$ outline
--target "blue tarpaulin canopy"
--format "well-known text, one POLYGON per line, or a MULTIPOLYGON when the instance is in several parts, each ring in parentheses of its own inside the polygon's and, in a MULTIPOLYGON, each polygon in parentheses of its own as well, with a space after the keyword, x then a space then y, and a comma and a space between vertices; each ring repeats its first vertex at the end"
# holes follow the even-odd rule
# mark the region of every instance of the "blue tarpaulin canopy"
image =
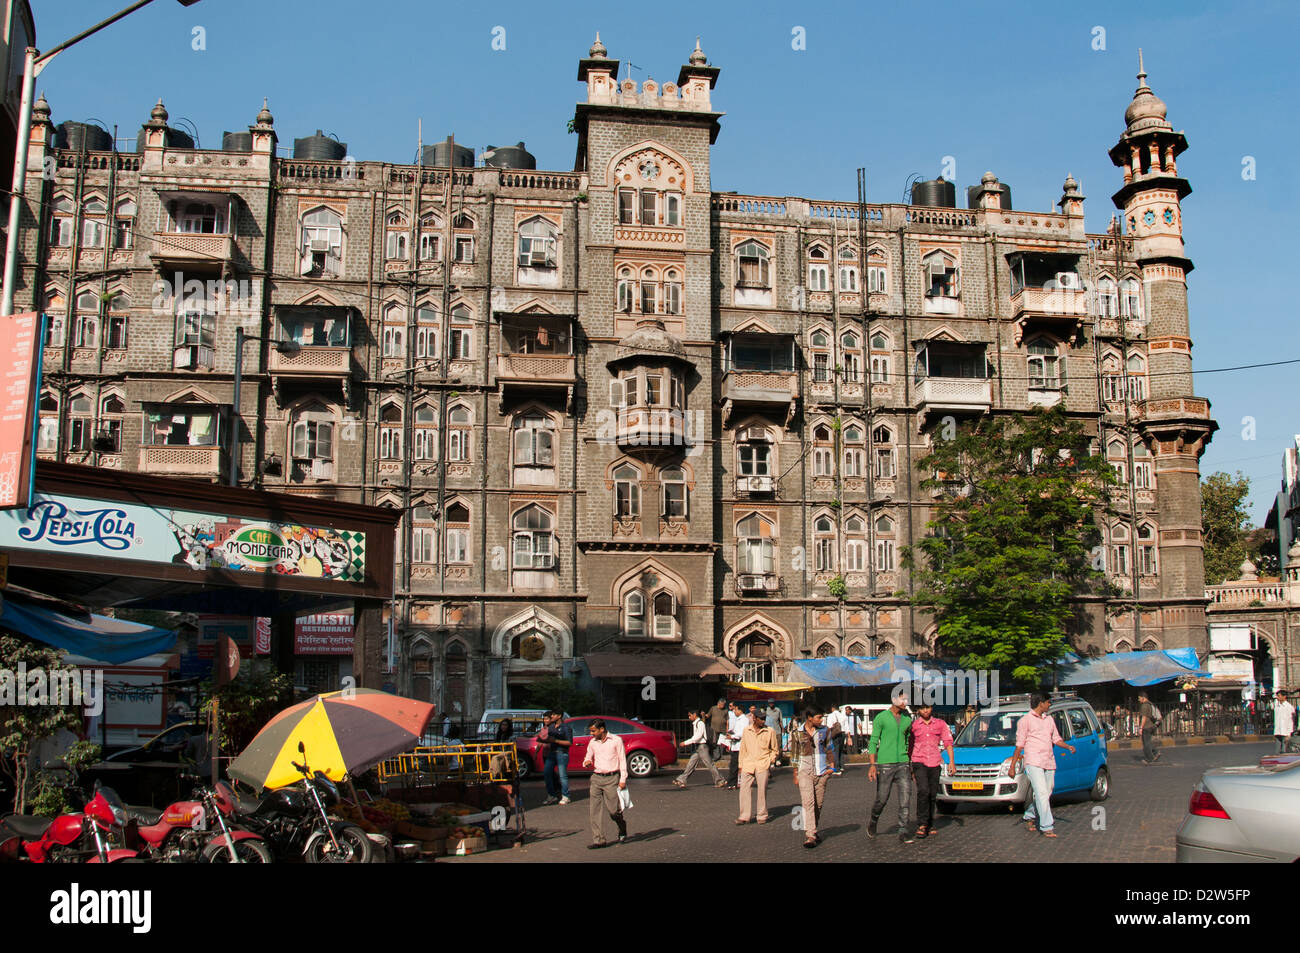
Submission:
POLYGON ((1123 680, 1132 686, 1148 686, 1182 677, 1206 677, 1209 673, 1202 668, 1194 649, 1189 647, 1169 650, 1112 653, 1096 658, 1080 658, 1072 653, 1065 656, 1058 670, 1058 684, 1063 687, 1123 680))
POLYGON ((110 664, 123 664, 155 653, 172 651, 177 639, 175 632, 118 619, 95 615, 84 618, 78 618, 30 603, 21 603, 6 597, 0 617, 0 627, 16 631, 33 639, 66 650, 71 653, 110 664))
POLYGON ((955 663, 928 659, 920 660, 902 654, 883 658, 869 657, 834 657, 794 660, 793 665, 792 680, 805 682, 815 687, 871 687, 893 685, 914 680, 917 670, 915 666, 921 666, 921 680, 927 684, 940 684, 951 680, 950 671, 956 667, 955 663))

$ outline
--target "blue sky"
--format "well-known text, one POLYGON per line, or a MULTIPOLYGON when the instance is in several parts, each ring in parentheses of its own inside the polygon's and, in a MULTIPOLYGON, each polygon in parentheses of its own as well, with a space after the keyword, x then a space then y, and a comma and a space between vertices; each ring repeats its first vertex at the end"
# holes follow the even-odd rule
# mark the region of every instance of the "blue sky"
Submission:
MULTIPOLYGON (((282 145, 321 128, 346 142, 358 160, 414 161, 420 118, 426 143, 449 135, 474 148, 525 141, 542 169, 571 169, 577 140, 565 128, 583 88, 574 77, 595 33, 635 79, 675 80, 698 35, 712 65, 722 68, 713 103, 726 114, 712 157, 715 190, 854 200, 857 167, 866 167, 869 202, 901 202, 909 174, 938 175, 946 156, 954 157, 959 188, 974 183, 989 168, 1011 186, 1015 207, 1046 211, 1057 201, 1067 172, 1082 183, 1089 231, 1104 231, 1121 178, 1105 154, 1123 130, 1123 114, 1136 85, 1136 49, 1144 48, 1150 83, 1191 146, 1178 163, 1194 190, 1183 204, 1187 250, 1197 267, 1189 282, 1195 367, 1199 370, 1300 357, 1296 294, 1281 291, 1291 253, 1285 231, 1297 221, 1297 188, 1292 163, 1300 137, 1290 108, 1300 92, 1291 41, 1300 22, 1300 8, 1286 1, 1223 5, 1189 2, 1054 4, 928 3, 909 7, 854 3, 820 6, 772 2, 693 5, 501 2, 458 5, 398 0, 284 2, 280 0, 203 0, 191 8, 159 0, 56 58, 39 80, 57 121, 97 119, 131 143, 160 95, 175 122, 184 116, 197 127, 202 147, 219 148, 222 130, 244 130, 268 96, 282 145), (802 27, 807 49, 792 49, 795 27, 802 27), (1243 160, 1253 156, 1255 178, 1243 179, 1243 160)), ((1252 478, 1251 516, 1261 523, 1280 480, 1280 454, 1300 430, 1299 365, 1197 376, 1197 393, 1209 397, 1221 428, 1202 461, 1203 473, 1240 470, 1252 478)), ((125 5, 125 0, 33 0, 39 47, 47 48, 125 5)))

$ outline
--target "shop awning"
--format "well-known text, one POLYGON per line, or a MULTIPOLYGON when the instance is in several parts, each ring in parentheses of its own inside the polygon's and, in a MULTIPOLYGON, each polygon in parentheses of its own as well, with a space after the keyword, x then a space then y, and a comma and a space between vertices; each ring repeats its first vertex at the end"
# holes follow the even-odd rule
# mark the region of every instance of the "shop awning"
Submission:
POLYGON ((640 678, 648 675, 666 678, 676 677, 681 678, 715 676, 735 676, 741 672, 737 667, 723 658, 690 654, 635 654, 610 652, 585 655, 584 660, 594 678, 640 678))
POLYGON ((108 617, 88 614, 83 617, 72 616, 32 604, 19 602, 5 597, 0 615, 0 627, 20 633, 38 641, 66 650, 71 653, 104 663, 121 664, 160 652, 170 652, 178 639, 175 632, 108 617))
POLYGON ((793 660, 791 674, 798 681, 806 683, 814 687, 866 687, 885 683, 878 680, 880 676, 874 670, 857 662, 874 662, 878 660, 857 660, 845 657, 828 657, 822 658, 793 660))
POLYGON ((810 690, 813 686, 808 684, 793 682, 776 683, 764 682, 739 682, 741 688, 759 693, 776 694, 785 694, 810 690))
POLYGON ((1095 658, 1081 658, 1071 653, 1066 656, 1058 669, 1058 684, 1063 687, 1117 681, 1123 681, 1134 686, 1149 686, 1183 677, 1202 678, 1211 674, 1203 669, 1194 649, 1189 647, 1167 650, 1111 653, 1095 658))

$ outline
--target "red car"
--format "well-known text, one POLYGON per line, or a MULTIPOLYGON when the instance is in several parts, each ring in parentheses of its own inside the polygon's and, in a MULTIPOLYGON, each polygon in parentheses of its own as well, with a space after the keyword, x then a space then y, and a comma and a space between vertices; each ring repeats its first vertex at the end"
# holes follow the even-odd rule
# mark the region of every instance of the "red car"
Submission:
MULTIPOLYGON (((602 717, 610 734, 619 734, 625 745, 629 775, 640 778, 651 776, 659 767, 672 764, 677 760, 677 744, 673 732, 654 729, 630 719, 599 716, 566 718, 564 722, 572 731, 574 738, 569 752, 568 771, 571 775, 589 772, 582 764, 590 738, 588 727, 593 718, 602 717)), ((521 776, 540 775, 542 771, 542 755, 535 734, 515 738, 520 764, 521 776)))

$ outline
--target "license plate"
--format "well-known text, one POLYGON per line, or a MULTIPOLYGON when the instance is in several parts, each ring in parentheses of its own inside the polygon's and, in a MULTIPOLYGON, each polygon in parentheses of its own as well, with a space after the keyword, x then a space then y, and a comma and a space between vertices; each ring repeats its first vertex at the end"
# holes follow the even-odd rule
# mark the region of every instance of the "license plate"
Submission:
POLYGON ((954 781, 951 785, 951 789, 959 791, 982 791, 984 787, 984 783, 971 781, 954 781))

